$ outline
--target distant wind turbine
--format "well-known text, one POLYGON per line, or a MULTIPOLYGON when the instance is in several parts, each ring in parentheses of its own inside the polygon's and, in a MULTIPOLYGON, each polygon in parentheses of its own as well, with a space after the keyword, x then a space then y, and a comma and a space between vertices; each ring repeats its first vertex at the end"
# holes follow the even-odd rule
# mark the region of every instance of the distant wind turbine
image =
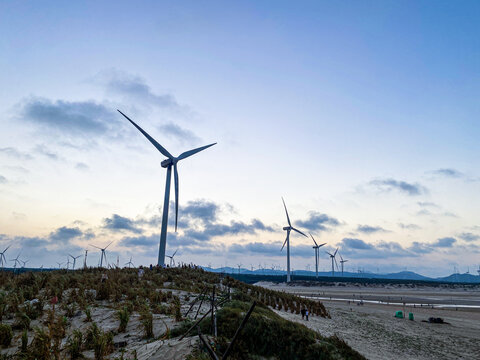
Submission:
POLYGON ((339 253, 341 260, 340 259, 341 266, 341 270, 342 276, 343 278, 344 270, 344 263, 349 261, 344 259, 343 258, 340 253, 339 253))
POLYGON ((176 254, 178 250, 178 249, 170 256, 166 255, 166 257, 170 258, 170 262, 169 266, 172 267, 172 266, 174 267, 175 266, 175 262, 174 257, 176 254))
POLYGON ((8 245, 7 248, 5 248, 3 252, 0 253, 0 261, 2 269, 3 270, 7 261, 4 254, 8 250, 11 245, 8 245))
POLYGON ((105 259, 105 261, 107 264, 108 266, 107 257, 106 259, 106 254, 105 250, 113 243, 113 241, 109 243, 105 248, 101 248, 94 245, 90 244, 90 246, 94 247, 100 250, 101 250, 100 267, 103 267, 103 259, 105 259))
POLYGON ((24 260, 20 260, 23 264, 22 268, 25 268, 27 262, 29 262, 28 258, 27 260, 23 261, 24 260))
POLYGON ((332 254, 328 252, 325 252, 330 256, 332 263, 332 276, 334 276, 334 261, 336 266, 337 264, 337 268, 338 270, 338 265, 336 261, 336 258, 335 257, 337 253, 338 249, 338 247, 335 252, 333 253, 335 254, 332 254))
POLYGON ((290 269, 290 243, 289 241, 291 229, 307 237, 304 233, 297 229, 292 226, 288 213, 283 197, 282 196, 282 201, 285 209, 288 223, 288 226, 284 227, 283 226, 283 230, 287 231, 287 234, 286 239, 282 246, 281 251, 282 251, 286 243, 287 247, 287 282, 291 282, 290 269))
POLYGON ((184 152, 177 157, 172 155, 161 145, 133 121, 119 110, 116 110, 122 115, 145 136, 160 153, 168 158, 161 162, 161 166, 167 169, 167 174, 163 210, 158 259, 158 266, 165 266, 165 259, 166 243, 168 220, 168 216, 170 192, 170 189, 172 166, 174 170, 175 202, 175 231, 177 231, 178 217, 179 182, 178 176, 177 165, 179 161, 191 156, 216 144, 214 143, 194 149, 184 152))
POLYGON ((63 262, 56 262, 58 265, 58 269, 60 269, 63 264, 63 262))
POLYGON ((69 254, 69 255, 73 260, 73 270, 75 270, 76 260, 78 258, 82 256, 82 255, 77 256, 75 257, 69 254))
POLYGON ((129 262, 125 263, 125 265, 128 265, 129 269, 131 266, 135 266, 134 265, 132 261, 132 258, 131 256, 129 262))
POLYGON ((315 245, 313 247, 315 251, 315 262, 316 276, 318 279, 318 271, 319 253, 319 248, 327 244, 325 243, 324 243, 320 245, 317 244, 315 239, 314 238, 311 233, 309 233, 315 245))
POLYGON ((17 263, 20 264, 19 257, 21 253, 21 250, 20 252, 15 259, 13 259, 9 260, 14 262, 14 272, 16 269, 17 263))

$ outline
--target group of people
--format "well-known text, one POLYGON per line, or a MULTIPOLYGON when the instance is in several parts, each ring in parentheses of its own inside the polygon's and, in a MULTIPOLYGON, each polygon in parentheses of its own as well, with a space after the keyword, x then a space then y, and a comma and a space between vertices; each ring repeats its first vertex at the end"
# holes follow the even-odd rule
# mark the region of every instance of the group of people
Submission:
POLYGON ((305 319, 306 321, 310 320, 308 319, 309 317, 309 313, 308 309, 304 308, 301 309, 302 320, 305 319))

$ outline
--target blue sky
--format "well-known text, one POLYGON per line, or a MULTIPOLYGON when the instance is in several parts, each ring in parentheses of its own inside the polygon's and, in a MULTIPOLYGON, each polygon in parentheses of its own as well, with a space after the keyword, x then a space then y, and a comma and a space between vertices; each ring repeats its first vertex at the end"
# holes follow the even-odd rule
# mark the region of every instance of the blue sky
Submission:
MULTIPOLYGON (((218 145, 180 163, 180 230, 167 241, 167 255, 179 247, 178 260, 213 265, 286 265, 281 249, 285 219, 280 197, 284 196, 294 220, 333 248, 339 247, 353 269, 392 271, 408 268, 429 275, 449 274, 455 264, 463 271, 477 269, 480 242, 479 205, 479 82, 480 59, 479 26, 480 5, 475 1, 449 2, 445 1, 241 2, 43 2, 0 3, 0 80, 2 85, 0 101, 0 244, 12 244, 11 253, 21 252, 34 265, 53 265, 68 252, 81 252, 91 243, 103 245, 114 239, 111 256, 126 262, 132 253, 139 263, 154 263, 158 249, 159 216, 166 173, 158 164, 164 159, 136 130, 114 111, 119 108, 133 118, 173 154, 215 141, 218 145)), ((309 240, 293 237, 292 266, 299 269, 315 262, 309 240)), ((329 259, 325 256, 319 267, 328 269, 329 259)))

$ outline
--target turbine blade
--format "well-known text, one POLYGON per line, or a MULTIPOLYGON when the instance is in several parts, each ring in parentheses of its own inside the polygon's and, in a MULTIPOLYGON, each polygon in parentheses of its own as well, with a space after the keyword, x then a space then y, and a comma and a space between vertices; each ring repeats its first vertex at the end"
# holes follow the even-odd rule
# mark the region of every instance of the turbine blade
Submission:
POLYGON ((282 198, 282 202, 283 202, 286 213, 287 219, 289 226, 291 226, 291 224, 288 213, 283 197, 282 198))
POLYGON ((103 249, 94 245, 91 244, 89 245, 98 249, 102 250, 103 249))
POLYGON ((326 253, 332 257, 334 256, 330 253, 326 251, 324 252, 326 253))
POLYGON ((176 254, 178 250, 178 249, 173 253, 172 258, 176 255, 176 254))
POLYGON ((8 250, 11 245, 11 244, 7 246, 7 248, 2 252, 4 253, 8 250))
POLYGON ((174 157, 163 147, 154 139, 126 115, 119 110, 117 108, 117 111, 121 114, 129 121, 157 148, 162 154, 170 159, 174 159, 174 157))
POLYGON ((306 237, 309 237, 301 231, 293 227, 292 228, 293 230, 301 234, 306 237))
POLYGON ((333 256, 335 256, 337 254, 338 250, 338 248, 337 248, 333 256))
POLYGON ((328 243, 324 243, 320 245, 318 245, 318 249, 319 248, 327 244, 328 243))
POLYGON ((308 234, 311 236, 311 237, 316 246, 317 248, 318 246, 318 245, 313 237, 311 233, 308 234))
POLYGON ((194 149, 184 152, 177 157, 177 160, 181 160, 193 155, 214 145, 218 143, 213 143, 211 144, 194 149))
POLYGON ((287 242, 288 238, 288 235, 287 234, 287 238, 286 238, 284 243, 283 244, 281 250, 282 251, 284 247, 287 242))
POLYGON ((177 163, 175 163, 174 166, 174 175, 175 195, 175 232, 177 232, 178 218, 179 195, 179 183, 177 167, 177 163))
POLYGON ((337 262, 335 257, 334 256, 334 260, 337 270, 338 272, 339 270, 338 263, 337 262))
POLYGON ((105 250, 115 241, 111 241, 104 249, 105 250))

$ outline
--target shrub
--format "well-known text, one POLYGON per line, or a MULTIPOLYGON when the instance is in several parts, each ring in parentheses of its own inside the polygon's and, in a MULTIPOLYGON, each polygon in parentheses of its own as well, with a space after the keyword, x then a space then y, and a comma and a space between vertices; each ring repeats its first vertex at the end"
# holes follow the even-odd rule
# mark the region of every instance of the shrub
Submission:
POLYGON ((85 310, 86 319, 83 321, 87 322, 91 322, 92 320, 91 308, 90 307, 86 307, 85 310))
POLYGON ((28 344, 28 331, 25 329, 22 334, 21 341, 21 352, 25 354, 27 352, 28 344))
POLYGON ((129 321, 130 314, 127 307, 125 305, 122 309, 117 312, 117 316, 120 322, 118 330, 120 332, 125 332, 129 321))
POLYGON ((7 347, 9 346, 13 337, 13 332, 11 326, 7 324, 0 324, 0 345, 7 347))
POLYGON ((151 311, 147 309, 145 309, 141 314, 141 315, 140 319, 144 327, 144 331, 146 339, 147 338, 151 338, 154 336, 153 331, 153 315, 151 311))
POLYGON ((79 330, 74 330, 72 334, 68 337, 67 342, 67 351, 70 356, 71 360, 77 359, 83 357, 81 353, 81 351, 83 340, 83 335, 81 331, 79 330))
POLYGON ((30 358, 37 359, 50 359, 51 351, 51 338, 45 330, 41 328, 35 328, 35 335, 29 348, 29 352, 30 358))

